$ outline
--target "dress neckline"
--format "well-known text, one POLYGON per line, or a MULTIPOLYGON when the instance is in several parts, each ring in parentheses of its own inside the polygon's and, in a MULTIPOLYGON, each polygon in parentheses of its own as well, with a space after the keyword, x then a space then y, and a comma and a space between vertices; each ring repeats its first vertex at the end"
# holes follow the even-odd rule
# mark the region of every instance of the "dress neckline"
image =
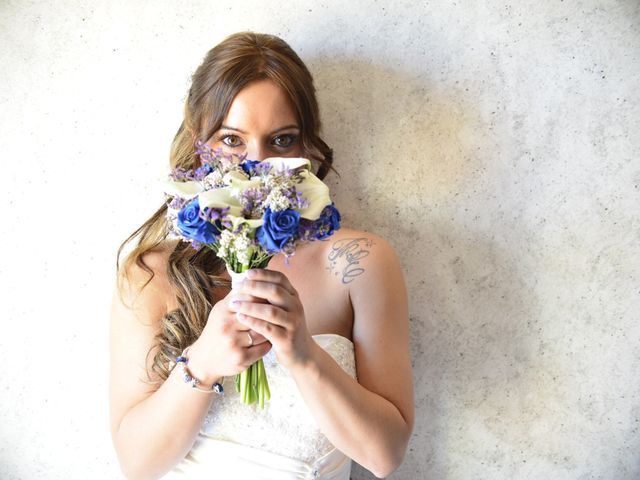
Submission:
POLYGON ((344 336, 338 334, 330 333, 324 333, 320 334, 315 334, 310 336, 315 337, 320 337, 325 336, 338 337, 348 342, 353 345, 353 343, 351 340, 344 336))

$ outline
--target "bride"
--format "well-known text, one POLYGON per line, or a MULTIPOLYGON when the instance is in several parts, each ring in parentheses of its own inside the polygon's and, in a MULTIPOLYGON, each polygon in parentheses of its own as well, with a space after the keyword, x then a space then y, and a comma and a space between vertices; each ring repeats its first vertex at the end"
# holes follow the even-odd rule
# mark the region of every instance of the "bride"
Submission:
MULTIPOLYGON (((287 265, 281 253, 273 257, 266 270, 254 270, 231 294, 229 277, 221 260, 208 247, 195 251, 190 244, 169 238, 164 205, 120 245, 110 318, 110 413, 112 438, 121 469, 127 478, 253 478, 286 479, 302 478, 349 479, 351 459, 381 478, 390 475, 402 463, 413 428, 414 412, 407 297, 399 261, 391 246, 377 235, 344 227, 325 240, 301 245, 287 265), (234 376, 262 357, 272 394, 264 407, 243 405, 234 389, 234 376), (188 372, 203 385, 219 384, 223 391, 189 388, 175 361, 188 346, 188 372), (138 236, 136 243, 120 266, 122 247, 138 236)), ((305 157, 313 162, 321 179, 332 169, 333 150, 319 137, 320 122, 312 76, 295 52, 279 37, 251 32, 231 34, 209 52, 193 75, 182 122, 171 146, 170 166, 194 169, 201 165, 194 144, 201 138, 211 147, 259 161, 271 157, 305 157)))

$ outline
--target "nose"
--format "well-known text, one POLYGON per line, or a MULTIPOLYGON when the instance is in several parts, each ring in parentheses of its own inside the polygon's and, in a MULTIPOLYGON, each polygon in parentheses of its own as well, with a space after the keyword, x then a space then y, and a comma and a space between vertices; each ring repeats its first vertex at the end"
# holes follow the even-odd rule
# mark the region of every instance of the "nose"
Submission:
POLYGON ((247 160, 261 161, 271 156, 270 150, 267 146, 260 142, 252 142, 247 146, 246 153, 245 151, 247 160))

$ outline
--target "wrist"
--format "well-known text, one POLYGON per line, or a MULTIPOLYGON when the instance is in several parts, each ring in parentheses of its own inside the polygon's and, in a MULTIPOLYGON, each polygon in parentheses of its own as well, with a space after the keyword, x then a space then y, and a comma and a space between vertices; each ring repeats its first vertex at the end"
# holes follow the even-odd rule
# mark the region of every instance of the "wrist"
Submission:
POLYGON ((292 376, 295 378, 299 376, 315 381, 319 379, 320 375, 320 356, 325 351, 311 338, 307 357, 296 363, 289 369, 292 376))
POLYGON ((201 386, 208 387, 217 382, 222 383, 224 377, 211 369, 207 363, 206 359, 202 355, 202 350, 198 349, 198 343, 197 341, 189 347, 187 353, 188 361, 188 369, 192 376, 196 378, 200 382, 201 386))

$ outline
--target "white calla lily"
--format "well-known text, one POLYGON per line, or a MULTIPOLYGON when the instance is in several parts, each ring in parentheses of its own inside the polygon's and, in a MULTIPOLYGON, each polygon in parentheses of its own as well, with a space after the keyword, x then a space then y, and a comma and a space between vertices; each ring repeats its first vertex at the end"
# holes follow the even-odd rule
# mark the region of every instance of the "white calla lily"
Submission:
POLYGON ((259 178, 252 179, 248 179, 246 175, 238 171, 231 171, 224 175, 223 180, 226 184, 230 186, 230 191, 233 196, 237 198, 246 190, 252 188, 256 188, 260 186, 261 182, 259 178))
POLYGON ((167 180, 163 182, 164 192, 170 195, 189 199, 193 198, 205 190, 201 182, 195 181, 189 181, 183 182, 177 181, 167 180))
POLYGON ((229 214, 228 217, 231 222, 233 227, 232 230, 237 230, 238 226, 244 223, 248 224, 251 229, 255 230, 263 224, 263 219, 247 219, 243 217, 229 214))
POLYGON ((301 193, 303 197, 309 202, 309 206, 300 210, 300 215, 304 218, 311 220, 317 220, 320 216, 324 208, 332 203, 329 194, 329 188, 319 178, 309 171, 303 170, 300 174, 304 181, 295 185, 297 191, 301 193))
POLYGON ((311 163, 308 159, 300 157, 291 158, 289 157, 270 157, 263 160, 263 162, 268 163, 277 171, 281 171, 285 169, 295 169, 300 167, 304 167, 307 169, 311 169, 311 163))
POLYGON ((230 215, 241 216, 242 208, 238 200, 233 196, 231 194, 229 190, 225 188, 217 188, 215 189, 208 190, 199 194, 199 204, 201 209, 206 208, 223 208, 230 207, 228 214, 230 215))
POLYGON ((243 181, 248 179, 248 176, 243 172, 236 170, 232 170, 224 174, 223 179, 225 183, 225 184, 230 185, 232 181, 243 181))

